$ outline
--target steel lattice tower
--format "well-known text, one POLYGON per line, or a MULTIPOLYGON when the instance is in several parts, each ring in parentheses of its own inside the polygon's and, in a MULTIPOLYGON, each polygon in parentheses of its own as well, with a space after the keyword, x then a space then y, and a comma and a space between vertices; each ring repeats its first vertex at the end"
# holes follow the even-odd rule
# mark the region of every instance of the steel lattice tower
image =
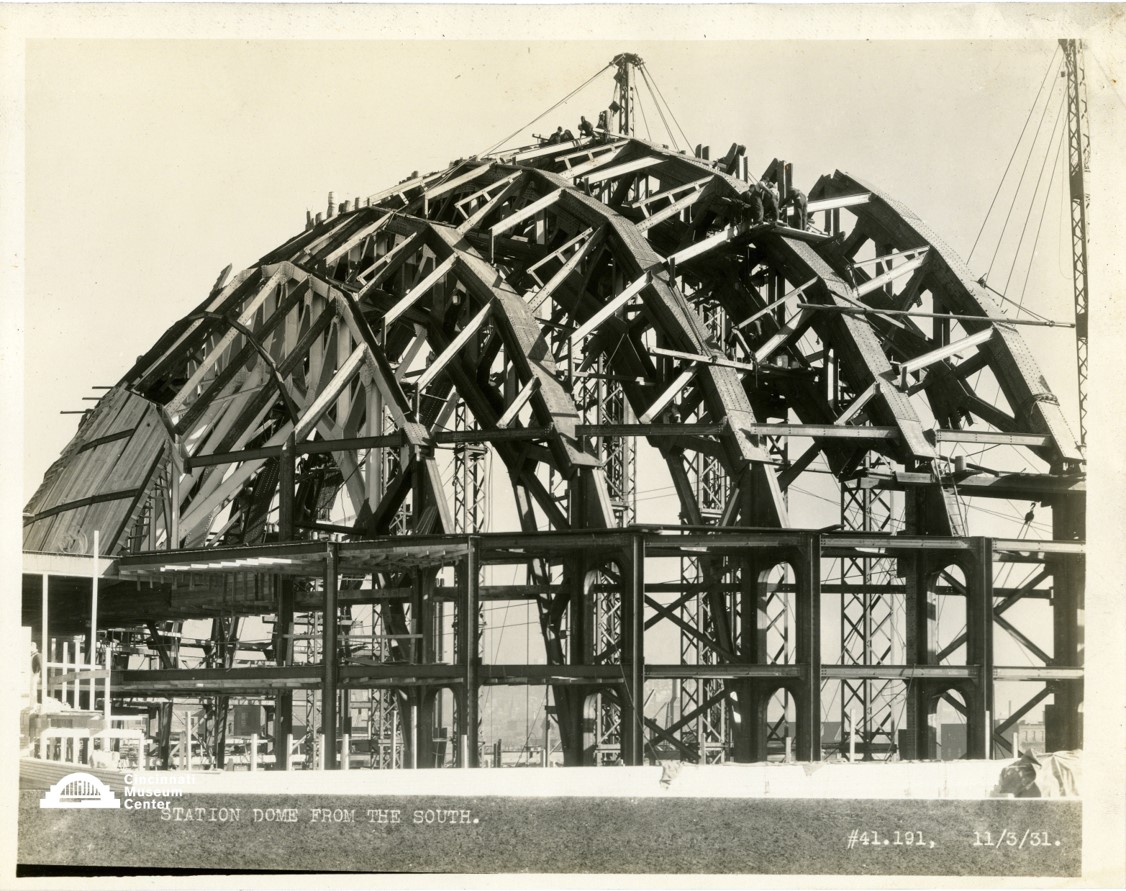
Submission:
MULTIPOLYGON (((112 679, 119 696, 276 698, 279 737, 292 720, 294 699, 308 697, 335 767, 336 703, 369 691, 373 763, 433 766, 442 696, 457 695, 456 733, 476 760, 480 687, 503 685, 548 689, 567 764, 645 761, 667 743, 683 758, 765 760, 789 734, 802 761, 821 758, 822 684, 842 684, 866 756, 891 749, 890 686, 910 677, 904 722, 914 757, 934 757, 930 728, 939 702, 957 699, 966 713, 966 754, 982 758, 991 746, 994 682, 1026 681, 1033 705, 1052 695, 1052 738, 1076 740, 1083 684, 1083 455, 1020 332, 1039 321, 1009 317, 959 257, 908 208, 866 181, 836 170, 809 188, 809 214, 766 219, 741 145, 714 161, 633 137, 630 60, 619 56, 619 127, 460 160, 318 217, 229 283, 225 277, 101 398, 25 510, 25 550, 49 555, 101 527, 118 572, 105 586, 99 630, 129 635, 182 618, 277 616, 275 640, 253 660, 124 672, 112 679), (481 601, 534 605, 544 648, 521 664, 480 657, 481 601), (1050 503, 1053 530, 1044 536, 972 534, 962 504, 1050 503), (1042 664, 994 664, 995 629, 1019 636, 1009 606, 1050 613, 1055 647, 1029 650, 1042 664), (500 528, 480 531, 484 450, 516 506, 500 528), (680 524, 636 515, 636 474, 676 498, 680 524), (645 693, 671 681, 680 706, 662 728, 644 716, 645 693), (832 492, 831 505, 791 517, 799 481, 832 492), (819 610, 832 595, 843 596, 839 662, 819 610), (951 461, 961 444, 1003 446, 979 469, 951 461), (348 620, 371 610, 370 659, 354 651, 348 620), (899 597, 903 603, 904 665, 891 662, 899 597), (1004 399, 989 404, 973 388, 987 369, 1004 399), (939 636, 943 597, 966 628, 939 636), (1043 565, 1010 589, 1004 564, 1043 565), (893 530, 892 506, 902 497, 905 528, 893 530)), ((766 172, 788 190, 789 166, 775 159, 766 172)), ((26 614, 34 618, 34 585, 25 581, 26 614)))
POLYGON ((1087 219, 1090 197, 1086 190, 1085 177, 1090 173, 1090 148, 1087 112, 1087 96, 1081 40, 1061 40, 1067 76, 1068 134, 1068 160, 1077 362, 1080 442, 1085 444, 1087 427, 1088 365, 1088 275, 1087 252, 1087 219))
MULTIPOLYGON (((841 617, 841 664, 870 667, 893 663, 892 651, 896 625, 895 597, 877 590, 889 585, 896 574, 894 560, 850 557, 840 561, 840 580, 843 587, 841 617)), ((893 753, 895 682, 890 680, 846 680, 841 683, 840 712, 842 750, 848 751, 847 733, 856 734, 856 749, 864 760, 884 760, 893 753)), ((841 486, 841 528, 862 532, 889 533, 894 531, 891 492, 876 492, 856 486, 841 486)))

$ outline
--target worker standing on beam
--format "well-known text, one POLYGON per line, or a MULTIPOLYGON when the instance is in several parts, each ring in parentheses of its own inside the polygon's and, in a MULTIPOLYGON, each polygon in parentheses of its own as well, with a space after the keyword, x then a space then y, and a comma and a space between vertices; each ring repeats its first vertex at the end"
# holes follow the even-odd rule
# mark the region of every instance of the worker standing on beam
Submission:
POLYGON ((762 199, 756 189, 752 188, 732 198, 719 198, 718 205, 723 209, 728 220, 746 228, 750 228, 762 222, 764 213, 762 199))
POLYGON ((758 189, 752 187, 746 191, 741 193, 734 199, 725 199, 722 203, 729 208, 732 220, 747 228, 761 224, 764 218, 764 206, 763 199, 758 189))
POLYGON ((783 209, 793 205, 797 218, 796 228, 805 230, 807 222, 807 197, 800 189, 794 188, 790 192, 782 204, 783 209))
POLYGON ((746 217, 745 222, 751 226, 760 224, 764 220, 765 211, 762 197, 757 190, 752 188, 750 189, 741 196, 744 200, 746 217))
POLYGON ((761 184, 761 196, 764 209, 765 219, 771 222, 777 222, 779 219, 779 194, 777 185, 773 181, 765 180, 761 184))

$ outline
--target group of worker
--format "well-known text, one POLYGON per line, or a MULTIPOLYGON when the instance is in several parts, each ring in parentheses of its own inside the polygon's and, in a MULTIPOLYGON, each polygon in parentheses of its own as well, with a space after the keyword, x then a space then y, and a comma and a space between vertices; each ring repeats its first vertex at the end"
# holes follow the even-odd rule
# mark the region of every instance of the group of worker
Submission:
POLYGON ((754 185, 734 199, 727 199, 723 202, 730 216, 745 226, 759 225, 764 222, 773 223, 785 223, 795 228, 805 230, 807 222, 807 198, 800 189, 791 189, 784 200, 780 199, 779 189, 777 184, 771 180, 764 180, 754 185), (793 207, 793 221, 789 220, 789 215, 784 212, 793 207))
POLYGON ((544 140, 544 144, 551 145, 572 141, 576 138, 570 129, 564 130, 562 126, 559 126, 556 131, 544 140))
MULTIPOLYGON (((558 126, 555 132, 545 139, 540 137, 544 144, 558 144, 575 140, 575 135, 571 130, 558 126)), ((585 116, 582 116, 578 126, 579 138, 593 138, 596 134, 595 126, 591 124, 585 116)), ((604 111, 600 113, 598 124, 598 130, 605 131, 607 127, 607 113, 604 111)))
MULTIPOLYGON (((729 204, 735 211, 736 216, 744 225, 755 225, 765 222, 790 224, 788 210, 793 207, 793 227, 804 231, 807 224, 807 196, 799 189, 791 188, 784 199, 780 198, 778 184, 771 179, 764 179, 740 195, 738 200, 729 200, 729 204)), ((558 126, 555 132, 545 139, 541 138, 544 144, 552 145, 572 141, 576 138, 571 130, 558 126)), ((585 116, 581 116, 578 128, 580 138, 590 138, 596 136, 596 129, 585 116)), ((599 116, 597 131, 607 131, 607 111, 602 111, 599 116)))

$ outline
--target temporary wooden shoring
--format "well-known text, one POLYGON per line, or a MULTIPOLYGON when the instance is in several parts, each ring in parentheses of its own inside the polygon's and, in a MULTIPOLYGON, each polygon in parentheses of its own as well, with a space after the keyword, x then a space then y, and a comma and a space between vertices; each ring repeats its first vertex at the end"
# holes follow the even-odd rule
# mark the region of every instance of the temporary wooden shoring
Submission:
POLYGON ((448 347, 430 364, 416 382, 417 389, 421 392, 436 378, 440 375, 449 363, 480 330, 488 319, 494 306, 490 303, 481 309, 465 326, 450 343, 448 347))
POLYGON ((571 334, 570 341, 572 345, 580 343, 587 336, 596 329, 606 320, 623 308, 647 286, 651 283, 650 273, 644 273, 632 282, 624 289, 571 334))
POLYGON ((390 325, 409 309, 437 283, 453 270, 459 259, 455 256, 450 256, 439 264, 428 274, 421 279, 405 296, 388 311, 383 320, 385 325, 390 325))
POLYGON ((496 425, 498 429, 505 429, 513 422, 539 386, 539 379, 531 378, 525 383, 502 415, 498 418, 496 425))

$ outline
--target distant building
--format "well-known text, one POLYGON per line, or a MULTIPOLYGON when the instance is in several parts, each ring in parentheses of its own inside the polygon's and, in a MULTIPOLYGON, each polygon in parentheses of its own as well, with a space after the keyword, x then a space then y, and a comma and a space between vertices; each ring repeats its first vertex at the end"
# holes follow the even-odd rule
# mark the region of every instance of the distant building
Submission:
POLYGON ((1015 745, 1014 757, 1019 753, 1029 752, 1038 755, 1046 752, 1045 739, 1046 728, 1044 722, 1022 722, 1016 726, 1013 736, 1015 745))

